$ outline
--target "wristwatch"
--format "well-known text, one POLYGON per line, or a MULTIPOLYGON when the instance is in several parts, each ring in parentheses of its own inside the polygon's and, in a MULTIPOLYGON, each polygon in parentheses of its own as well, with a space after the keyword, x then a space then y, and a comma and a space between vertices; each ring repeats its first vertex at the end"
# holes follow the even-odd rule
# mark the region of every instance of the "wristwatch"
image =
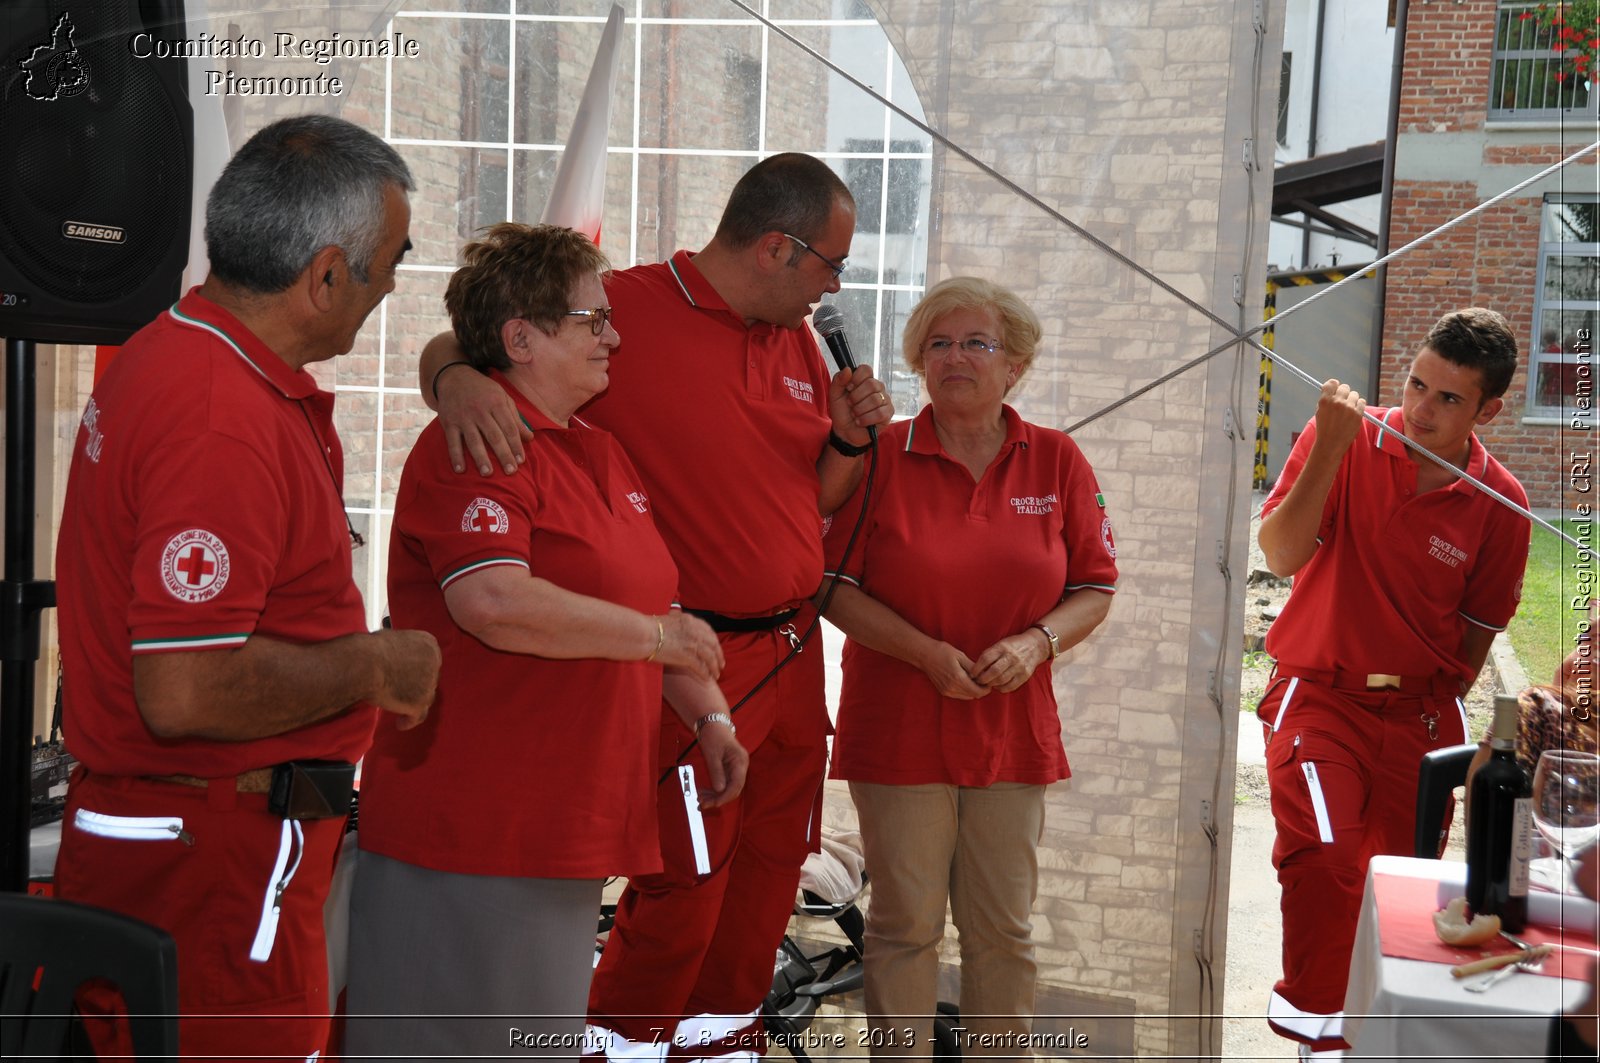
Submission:
POLYGON ((1049 647, 1052 661, 1058 657, 1062 651, 1059 638, 1051 628, 1042 623, 1033 623, 1030 628, 1040 630, 1046 637, 1049 647))
POLYGON ((860 445, 852 444, 845 440, 834 431, 830 430, 829 445, 836 451, 844 456, 853 458, 861 456, 871 449, 871 443, 860 445))

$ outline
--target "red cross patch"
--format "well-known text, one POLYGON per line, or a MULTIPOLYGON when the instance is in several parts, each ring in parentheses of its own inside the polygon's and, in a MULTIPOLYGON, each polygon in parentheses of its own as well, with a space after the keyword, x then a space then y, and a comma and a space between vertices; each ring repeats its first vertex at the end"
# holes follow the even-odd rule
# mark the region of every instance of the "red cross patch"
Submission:
POLYGON ((171 595, 181 601, 195 603, 206 601, 219 595, 229 579, 230 565, 227 549, 220 538, 203 529, 189 529, 172 537, 163 550, 161 561, 161 573, 164 585, 171 595))
POLYGON ((504 534, 509 533, 509 520, 506 511, 499 503, 485 497, 478 497, 473 500, 464 511, 461 522, 461 531, 466 532, 484 532, 504 534))
POLYGON ((1108 556, 1114 560, 1117 556, 1117 549, 1114 541, 1111 522, 1108 516, 1102 520, 1100 533, 1102 544, 1108 556))

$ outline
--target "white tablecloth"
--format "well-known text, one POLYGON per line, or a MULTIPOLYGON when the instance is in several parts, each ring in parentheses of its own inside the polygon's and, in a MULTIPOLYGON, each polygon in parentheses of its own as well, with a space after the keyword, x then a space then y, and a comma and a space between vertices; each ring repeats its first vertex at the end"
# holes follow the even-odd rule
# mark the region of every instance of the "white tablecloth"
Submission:
POLYGON ((1584 982, 1525 974, 1515 974, 1483 994, 1467 993, 1462 981, 1452 977, 1446 964, 1383 956, 1373 884, 1375 874, 1423 878, 1436 882, 1444 876, 1462 874, 1461 866, 1411 858, 1379 856, 1371 861, 1351 962, 1343 1032, 1357 1056, 1365 1060, 1543 1060, 1550 1018, 1567 1004, 1583 1000, 1584 982))

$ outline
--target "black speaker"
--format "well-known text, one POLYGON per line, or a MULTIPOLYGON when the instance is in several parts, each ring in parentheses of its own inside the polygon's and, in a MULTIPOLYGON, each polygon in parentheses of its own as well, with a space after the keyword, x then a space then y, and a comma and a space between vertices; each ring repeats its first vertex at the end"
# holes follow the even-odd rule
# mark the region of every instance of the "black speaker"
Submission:
POLYGON ((193 117, 187 94, 185 59, 172 56, 187 38, 181 0, 4 0, 4 44, 0 46, 0 203, 0 336, 50 342, 118 344, 176 300, 188 253, 193 161, 193 117))

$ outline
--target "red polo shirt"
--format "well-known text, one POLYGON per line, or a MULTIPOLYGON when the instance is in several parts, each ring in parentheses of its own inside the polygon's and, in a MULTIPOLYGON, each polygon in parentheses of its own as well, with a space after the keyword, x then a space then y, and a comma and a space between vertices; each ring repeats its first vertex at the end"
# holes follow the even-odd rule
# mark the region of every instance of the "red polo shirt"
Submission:
POLYGON ((817 463, 828 437, 827 393, 829 376, 810 331, 758 323, 746 326, 695 268, 690 253, 680 250, 669 262, 640 266, 610 274, 606 285, 623 345, 617 350, 609 389, 583 410, 584 418, 614 434, 637 466, 655 501, 655 520, 680 569, 680 593, 684 605, 734 615, 766 615, 810 597, 821 581, 822 560, 817 463))
POLYGON ((66 735, 72 752, 90 769, 104 774, 225 776, 299 757, 358 760, 371 735, 375 710, 366 705, 285 734, 249 742, 156 738, 146 727, 133 695, 132 654, 238 647, 254 634, 297 643, 314 643, 366 630, 364 607, 352 577, 351 548, 341 496, 343 454, 332 424, 333 399, 303 370, 293 370, 228 312, 193 291, 129 340, 93 392, 77 436, 57 552, 66 735))
POLYGON ((490 479, 454 474, 438 421, 424 429, 405 465, 396 499, 387 587, 394 623, 430 631, 439 640, 443 659, 437 699, 424 725, 406 732, 383 720, 363 767, 361 847, 419 866, 456 873, 571 878, 654 872, 660 868, 655 816, 656 754, 661 712, 661 666, 640 661, 558 660, 491 649, 451 621, 442 591, 460 577, 492 566, 514 566, 575 593, 600 598, 652 615, 671 607, 677 573, 651 518, 655 503, 613 437, 574 418, 569 429, 555 425, 496 373, 534 434, 517 475, 490 479))
MULTIPOLYGON (((1518 607, 1531 530, 1527 520, 1460 479, 1445 487, 1418 494, 1416 465, 1406 452, 1402 409, 1367 408, 1388 427, 1382 430, 1367 422, 1341 462, 1322 514, 1317 551, 1295 577, 1292 595, 1267 635, 1267 651, 1282 664, 1309 669, 1422 676, 1444 673, 1466 677, 1470 670, 1460 654, 1467 623, 1502 631, 1518 607)), ((1522 485, 1472 436, 1465 472, 1525 507, 1522 485)), ((1295 482, 1315 440, 1314 418, 1302 433, 1261 513, 1270 515, 1295 482)))
MULTIPOLYGON (((976 485, 966 467, 946 454, 936 435, 931 405, 913 420, 897 422, 881 431, 872 504, 843 576, 917 628, 956 647, 973 659, 1003 637, 1024 631, 1073 591, 1087 588, 1113 594, 1117 575, 1114 540, 1093 471, 1075 443, 1063 433, 1024 422, 1009 406, 1003 407, 1007 435, 999 453, 976 485)), ((917 668, 848 640, 843 652, 843 682, 833 752, 834 777, 883 784, 984 786, 996 782, 1048 783, 1069 776, 1049 661, 1037 668, 1024 686, 1009 694, 993 692, 974 702, 945 698, 917 668)), ((826 539, 830 562, 838 558, 853 529, 861 502, 860 492, 834 517, 826 539)))

